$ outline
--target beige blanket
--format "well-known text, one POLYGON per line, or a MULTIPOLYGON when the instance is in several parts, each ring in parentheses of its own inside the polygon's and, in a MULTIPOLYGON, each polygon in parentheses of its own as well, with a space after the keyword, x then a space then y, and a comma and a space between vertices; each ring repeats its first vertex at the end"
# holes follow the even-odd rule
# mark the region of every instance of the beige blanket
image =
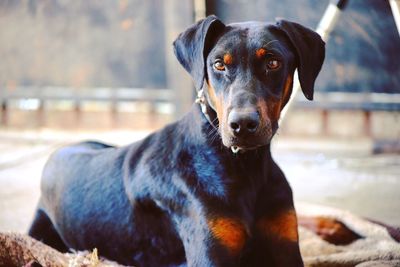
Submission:
MULTIPOLYGON (((397 243, 388 233, 386 228, 363 219, 348 212, 336 209, 314 205, 299 203, 296 206, 298 214, 305 216, 325 216, 337 219, 342 222, 349 228, 364 238, 358 240, 346 246, 336 246, 326 242, 313 233, 305 229, 300 227, 300 246, 304 261, 306 266, 337 267, 345 267, 356 266, 361 267, 396 266, 400 266, 400 243, 397 243)), ((71 267, 86 266, 121 266, 115 263, 104 261, 97 257, 97 251, 71 254, 62 254, 47 246, 25 235, 16 233, 0 233, 0 266, 28 266, 34 262, 38 262, 43 266, 67 266, 71 267)))
POLYGON ((379 225, 368 221, 357 216, 349 212, 337 209, 321 206, 302 203, 297 203, 296 208, 298 214, 306 216, 324 216, 333 218, 339 220, 350 229, 364 238, 357 240, 350 244, 345 246, 335 246, 323 240, 313 233, 304 228, 300 227, 300 246, 304 261, 306 266, 337 267, 357 266, 361 267, 374 266, 400 266, 400 243, 397 243, 389 234, 385 227, 379 225))

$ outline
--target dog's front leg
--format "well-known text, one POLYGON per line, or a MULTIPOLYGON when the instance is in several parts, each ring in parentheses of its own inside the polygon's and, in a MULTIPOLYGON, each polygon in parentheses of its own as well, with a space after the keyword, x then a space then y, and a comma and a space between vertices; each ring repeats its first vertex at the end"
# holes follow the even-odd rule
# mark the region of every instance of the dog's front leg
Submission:
POLYGON ((242 266, 261 266, 294 267, 299 267, 303 266, 299 245, 297 218, 293 203, 292 192, 281 171, 276 167, 276 171, 271 179, 269 184, 265 186, 258 198, 256 207, 255 222, 253 236, 254 240, 250 252, 242 262, 242 266))
MULTIPOLYGON (((299 267, 304 265, 300 254, 298 236, 297 219, 295 211, 293 207, 288 207, 286 208, 280 209, 270 213, 269 212, 260 217, 256 222, 255 233, 256 237, 254 258, 252 261, 258 262, 257 266, 276 266, 299 267)), ((244 266, 254 266, 247 264, 244 266)))
POLYGON ((194 208, 190 211, 188 215, 176 218, 177 226, 179 234, 184 246, 187 262, 187 266, 205 267, 230 266, 234 267, 239 265, 239 259, 245 240, 245 231, 243 225, 237 220, 226 217, 211 217, 202 215, 199 210, 194 208))

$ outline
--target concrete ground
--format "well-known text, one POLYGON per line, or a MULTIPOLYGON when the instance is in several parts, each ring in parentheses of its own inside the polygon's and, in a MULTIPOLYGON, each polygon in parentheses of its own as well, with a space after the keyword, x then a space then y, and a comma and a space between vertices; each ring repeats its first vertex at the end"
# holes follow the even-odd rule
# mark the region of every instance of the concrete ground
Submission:
MULTIPOLYGON (((285 173, 292 186, 296 201, 304 201, 336 207, 349 210, 357 214, 394 225, 400 226, 400 154, 387 154, 371 155, 373 143, 367 139, 341 140, 333 139, 290 138, 279 136, 274 140, 273 149, 273 154, 285 173)), ((40 130, 18 131, 2 129, 0 133, 0 231, 12 231, 25 232, 32 218, 39 195, 40 175, 44 164, 50 153, 58 147, 68 143, 80 140, 94 139, 120 145, 129 143, 145 136, 148 131, 121 131, 84 132, 40 130)))
POLYGON ((303 201, 335 207, 351 211, 358 215, 400 227, 400 154, 372 154, 373 145, 370 140, 314 140, 304 141, 302 146, 300 139, 283 139, 276 142, 274 149, 276 159, 286 175, 293 189, 295 201, 303 201))

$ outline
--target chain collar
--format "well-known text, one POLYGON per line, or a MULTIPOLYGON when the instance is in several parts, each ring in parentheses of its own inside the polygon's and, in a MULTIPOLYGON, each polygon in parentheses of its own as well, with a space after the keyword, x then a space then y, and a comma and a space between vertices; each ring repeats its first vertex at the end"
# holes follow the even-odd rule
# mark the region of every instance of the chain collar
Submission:
POLYGON ((217 128, 216 124, 215 126, 213 122, 214 121, 215 123, 215 117, 213 120, 210 115, 212 109, 208 104, 204 94, 204 90, 202 89, 201 89, 197 92, 197 96, 195 100, 195 103, 199 104, 201 108, 201 110, 205 117, 212 127, 217 128))

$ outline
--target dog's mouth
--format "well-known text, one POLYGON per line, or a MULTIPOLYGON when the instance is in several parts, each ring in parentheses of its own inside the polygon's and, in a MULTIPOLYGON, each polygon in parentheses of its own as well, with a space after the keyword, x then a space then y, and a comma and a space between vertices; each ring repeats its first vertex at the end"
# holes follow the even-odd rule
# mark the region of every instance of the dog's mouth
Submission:
POLYGON ((244 137, 238 137, 228 134, 222 136, 222 140, 225 147, 231 150, 232 153, 236 154, 256 150, 264 146, 269 144, 275 132, 274 130, 270 129, 263 132, 262 134, 244 137))
POLYGON ((252 142, 240 140, 236 138, 229 138, 227 143, 223 144, 231 150, 234 154, 247 152, 248 151, 255 150, 266 145, 270 142, 270 138, 265 138, 265 137, 260 140, 255 140, 252 142))

